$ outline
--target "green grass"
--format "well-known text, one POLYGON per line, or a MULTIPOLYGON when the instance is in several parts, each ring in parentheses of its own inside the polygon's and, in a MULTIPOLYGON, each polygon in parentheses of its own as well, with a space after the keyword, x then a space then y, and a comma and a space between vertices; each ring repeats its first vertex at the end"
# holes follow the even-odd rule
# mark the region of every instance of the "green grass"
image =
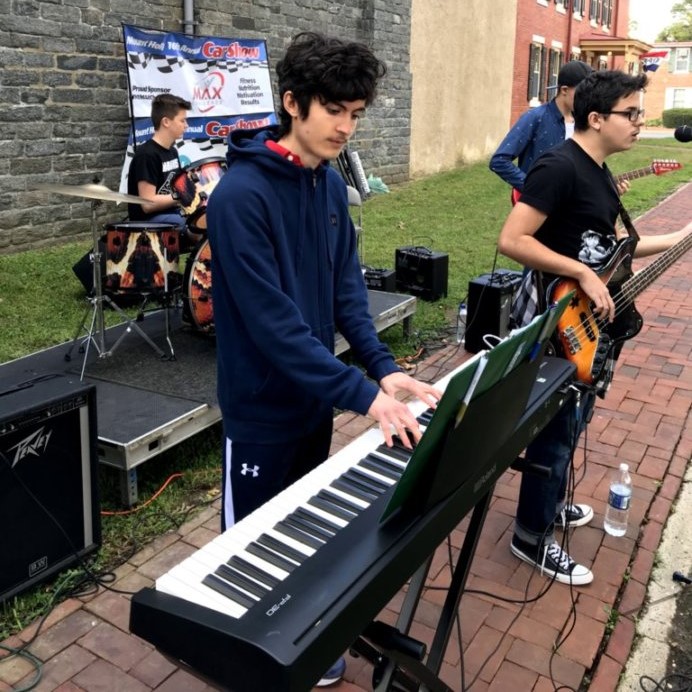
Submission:
MULTIPOLYGON (((440 342, 452 332, 458 303, 465 299, 469 280, 494 268, 496 238, 510 209, 508 187, 488 170, 486 163, 479 163, 396 187, 391 193, 373 197, 363 204, 363 261, 371 267, 393 268, 396 247, 420 244, 449 255, 448 297, 435 302, 418 301, 411 338, 404 339, 400 325, 392 326, 382 336, 398 357, 415 354, 421 346, 440 342)), ((70 268, 90 248, 87 241, 0 257, 0 363, 70 340, 87 306, 83 291, 70 268)), ((218 495, 220 466, 220 431, 217 425, 140 466, 138 470, 138 490, 142 503, 156 493, 173 474, 180 473, 153 502, 133 513, 103 516, 103 547, 92 561, 92 569, 100 573, 115 567, 150 540, 185 521, 196 509, 218 495)), ((635 180, 623 202, 635 219, 690 179, 692 149, 671 139, 641 141, 633 150, 612 157, 609 164, 615 174, 646 166, 656 158, 676 159, 685 166, 681 171, 635 180)), ((0 640, 23 628, 64 596, 65 591, 82 580, 82 570, 74 569, 9 601, 0 608, 0 640)), ((118 477, 114 470, 101 466, 99 483, 103 511, 121 511, 118 477)), ((517 267, 501 256, 497 261, 497 267, 513 268, 517 267)), ((107 312, 107 321, 117 322, 117 315, 107 312)))

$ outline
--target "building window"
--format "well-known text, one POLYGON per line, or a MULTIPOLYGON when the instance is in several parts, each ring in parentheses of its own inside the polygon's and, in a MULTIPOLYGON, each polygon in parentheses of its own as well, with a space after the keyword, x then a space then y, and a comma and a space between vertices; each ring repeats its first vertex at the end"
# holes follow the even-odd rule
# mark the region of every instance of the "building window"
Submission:
POLYGON ((613 0, 602 0, 602 11, 601 18, 603 26, 611 27, 612 18, 613 0))
POLYGON ((573 13, 581 17, 584 15, 586 0, 573 0, 573 13))
POLYGON ((541 95, 545 93, 545 72, 546 50, 544 45, 533 43, 530 45, 529 64, 529 75, 527 95, 527 99, 529 102, 535 99, 540 100, 541 95))
POLYGON ((672 91, 672 99, 671 108, 684 108, 686 105, 686 90, 681 88, 673 88, 672 91))
MULTIPOLYGON (((551 87, 555 87, 557 84, 558 75, 562 60, 563 53, 558 50, 552 49, 549 51, 548 66, 548 77, 546 87, 546 91, 551 87)), ((550 99, 551 95, 550 93, 546 93, 545 99, 546 101, 550 99)))
POLYGON ((593 22, 597 23, 599 21, 601 14, 601 0, 590 0, 590 4, 589 19, 593 22))
POLYGON ((674 49, 673 70, 676 73, 683 73, 690 72, 690 48, 684 47, 679 47, 674 49))

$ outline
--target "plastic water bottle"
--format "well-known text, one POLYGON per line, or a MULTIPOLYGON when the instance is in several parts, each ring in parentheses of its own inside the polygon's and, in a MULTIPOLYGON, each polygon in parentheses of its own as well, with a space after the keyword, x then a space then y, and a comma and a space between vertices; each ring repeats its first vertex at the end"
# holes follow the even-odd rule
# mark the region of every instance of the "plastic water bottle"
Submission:
POLYGON ((466 327, 467 311, 467 307, 465 303, 461 302, 459 305, 457 321, 456 339, 457 343, 461 343, 464 338, 465 331, 466 327))
POLYGON ((631 500, 632 490, 632 485, 630 476, 628 470, 628 464, 621 463, 618 471, 616 471, 609 490, 608 502, 604 519, 604 529, 609 535, 618 536, 624 536, 627 530, 629 509, 631 500))

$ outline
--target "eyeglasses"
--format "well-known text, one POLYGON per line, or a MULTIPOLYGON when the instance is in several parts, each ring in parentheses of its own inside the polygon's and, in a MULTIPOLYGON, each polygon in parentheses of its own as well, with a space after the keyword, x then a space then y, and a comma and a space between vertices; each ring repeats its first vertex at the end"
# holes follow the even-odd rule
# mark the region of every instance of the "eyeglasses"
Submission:
POLYGON ((645 113, 645 109, 629 109, 627 110, 614 110, 606 112, 601 113, 601 115, 605 115, 614 114, 621 115, 627 117, 631 123, 636 123, 639 119, 644 117, 645 113))

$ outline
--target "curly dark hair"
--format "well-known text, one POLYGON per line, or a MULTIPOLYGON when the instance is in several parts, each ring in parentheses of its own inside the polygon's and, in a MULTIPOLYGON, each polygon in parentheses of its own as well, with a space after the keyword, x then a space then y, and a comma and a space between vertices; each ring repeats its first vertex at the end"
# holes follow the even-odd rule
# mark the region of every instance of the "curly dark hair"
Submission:
POLYGON ((604 70, 592 72, 576 88, 574 96, 573 111, 575 122, 575 131, 585 131, 588 127, 588 116, 590 112, 603 113, 608 113, 620 99, 642 90, 646 87, 648 81, 647 74, 631 75, 619 70, 604 70))
POLYGON ((167 117, 171 119, 175 118, 178 114, 180 110, 191 110, 192 104, 181 97, 168 93, 158 94, 152 101, 151 112, 151 117, 155 130, 159 129, 163 117, 167 117))
POLYGON ((375 98, 377 82, 386 74, 386 65, 376 57, 370 49, 362 43, 345 41, 313 32, 303 32, 294 37, 284 56, 277 64, 276 69, 281 104, 279 110, 281 137, 291 130, 291 117, 283 106, 283 96, 288 91, 292 92, 302 118, 307 118, 312 100, 317 97, 322 104, 363 99, 369 106, 375 98))

